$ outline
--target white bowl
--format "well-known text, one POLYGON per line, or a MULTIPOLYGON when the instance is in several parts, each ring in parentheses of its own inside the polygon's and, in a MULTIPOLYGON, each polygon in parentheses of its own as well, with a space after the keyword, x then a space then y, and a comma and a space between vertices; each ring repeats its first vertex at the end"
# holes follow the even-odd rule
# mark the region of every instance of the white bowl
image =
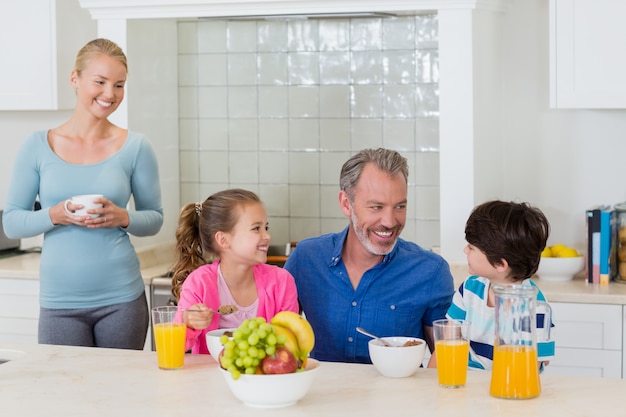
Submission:
POLYGON ((268 375, 258 374, 252 375, 242 374, 236 381, 232 378, 231 374, 222 368, 219 368, 234 396, 248 406, 260 408, 272 408, 287 407, 293 405, 305 396, 309 389, 319 369, 320 363, 316 360, 309 357, 305 370, 300 372, 284 374, 276 374, 268 375))
POLYGON ((550 281, 568 281, 573 279, 575 275, 584 269, 584 256, 580 256, 576 257, 563 258, 555 257, 542 257, 536 274, 541 280, 550 281))
POLYGON ((370 340, 368 343, 369 354, 373 364, 380 373, 386 377, 408 377, 414 374, 420 366, 424 358, 426 345, 425 340, 414 337, 384 337, 384 339, 393 346, 385 346, 375 339, 370 340), (410 346, 401 346, 410 340, 422 342, 418 345, 410 346))
POLYGON ((225 328, 223 329, 218 329, 210 331, 206 333, 206 342, 209 352, 214 359, 219 363, 218 356, 221 352, 223 350, 223 346, 220 341, 221 336, 227 331, 234 332, 237 328, 225 328))

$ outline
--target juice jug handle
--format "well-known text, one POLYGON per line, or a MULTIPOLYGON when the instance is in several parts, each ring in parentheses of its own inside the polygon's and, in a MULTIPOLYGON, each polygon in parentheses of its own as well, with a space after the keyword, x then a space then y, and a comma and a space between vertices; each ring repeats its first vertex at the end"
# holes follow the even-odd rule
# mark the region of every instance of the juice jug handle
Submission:
POLYGON ((552 320, 551 321, 552 311, 550 306, 547 302, 538 300, 537 303, 537 314, 541 310, 543 310, 544 318, 544 322, 543 331, 540 338, 539 332, 540 333, 538 328, 537 330, 537 341, 546 342, 550 341, 550 335, 552 320))

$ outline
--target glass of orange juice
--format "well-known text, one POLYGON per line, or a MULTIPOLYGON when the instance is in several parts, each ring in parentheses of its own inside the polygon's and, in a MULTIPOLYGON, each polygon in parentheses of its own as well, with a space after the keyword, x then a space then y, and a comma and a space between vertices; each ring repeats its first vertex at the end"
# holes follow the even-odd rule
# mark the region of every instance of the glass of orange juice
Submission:
POLYGON ((437 368, 439 385, 446 388, 459 388, 465 386, 467 375, 469 352, 469 342, 468 333, 470 322, 466 320, 441 319, 433 322, 435 343, 435 350, 437 358, 437 368))
POLYGON ((160 369, 169 370, 182 368, 184 364, 184 359, 186 335, 186 326, 183 319, 183 314, 184 310, 174 306, 152 307, 152 319, 153 331, 156 348, 158 365, 160 369))

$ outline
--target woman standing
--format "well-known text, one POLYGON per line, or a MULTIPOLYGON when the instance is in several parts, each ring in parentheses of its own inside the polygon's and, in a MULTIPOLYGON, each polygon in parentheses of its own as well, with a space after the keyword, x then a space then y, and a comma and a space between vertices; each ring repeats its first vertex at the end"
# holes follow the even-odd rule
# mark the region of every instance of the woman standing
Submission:
POLYGON ((44 234, 40 270, 40 296, 39 343, 135 349, 143 349, 149 321, 149 314, 137 256, 128 235, 147 236, 156 234, 162 226, 163 215, 156 157, 147 139, 143 135, 115 126, 107 119, 123 101, 127 70, 126 56, 117 44, 105 39, 96 39, 86 44, 78 53, 70 81, 77 98, 74 112, 69 120, 56 128, 31 134, 23 143, 16 158, 3 218, 5 233, 14 239, 44 234), (102 194, 93 201, 103 205, 87 212, 98 217, 72 214, 83 206, 66 200, 81 194, 102 194), (42 206, 41 211, 31 211, 37 196, 42 206), (127 209, 132 194, 135 210, 127 209))

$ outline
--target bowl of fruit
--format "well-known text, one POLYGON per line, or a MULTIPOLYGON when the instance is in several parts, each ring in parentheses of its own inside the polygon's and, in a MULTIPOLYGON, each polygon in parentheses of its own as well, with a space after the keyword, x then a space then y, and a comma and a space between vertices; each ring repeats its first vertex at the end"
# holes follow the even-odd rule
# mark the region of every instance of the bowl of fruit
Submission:
POLYGON ((289 311, 284 311, 275 315, 269 323, 262 317, 246 320, 233 332, 232 339, 223 334, 221 341, 224 347, 219 356, 220 371, 234 396, 248 406, 262 408, 274 408, 292 406, 307 394, 319 369, 320 362, 307 356, 314 346, 314 335, 311 326, 303 316, 289 311))
POLYGON ((584 256, 578 253, 576 249, 560 244, 546 247, 542 253, 538 269, 536 273, 541 280, 548 281, 568 281, 573 279, 573 277, 584 269, 584 256))
POLYGON ((211 356, 217 361, 219 355, 223 349, 223 344, 221 343, 221 339, 222 335, 226 335, 227 337, 232 338, 232 335, 236 328, 225 328, 223 329, 218 329, 210 331, 206 333, 206 341, 207 347, 211 356))
POLYGON ((385 345, 378 339, 373 339, 368 342, 368 347, 370 358, 375 368, 385 377, 393 377, 397 378, 408 377, 414 374, 420 366, 424 360, 426 344, 424 340, 416 337, 383 337, 389 346, 385 345))

